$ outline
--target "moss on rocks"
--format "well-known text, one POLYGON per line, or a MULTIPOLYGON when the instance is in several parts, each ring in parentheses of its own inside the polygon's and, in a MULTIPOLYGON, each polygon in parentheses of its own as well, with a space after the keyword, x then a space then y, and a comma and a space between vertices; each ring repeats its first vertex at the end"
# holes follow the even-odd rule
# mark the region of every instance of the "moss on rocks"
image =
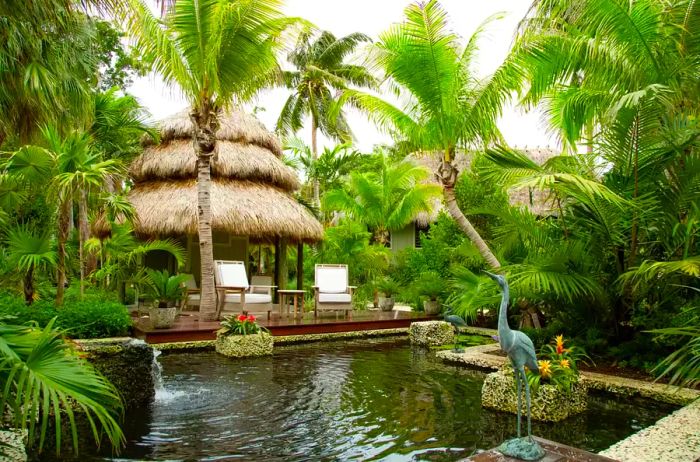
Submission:
POLYGON ((445 345, 454 343, 454 329, 452 325, 444 321, 427 321, 423 322, 417 322, 411 323, 409 331, 409 336, 412 344, 429 347, 445 345))
MULTIPOLYGON (((549 384, 541 384, 536 392, 532 390, 531 397, 531 413, 532 419, 541 421, 556 422, 563 420, 570 416, 583 412, 587 409, 587 386, 580 381, 574 384, 570 392, 564 392, 549 384)), ((484 407, 517 414, 517 391, 513 373, 506 370, 501 370, 487 375, 482 388, 482 403, 484 407)), ((525 410, 524 391, 523 393, 523 415, 525 410)))
POLYGON ((257 334, 243 335, 218 335, 215 344, 215 348, 217 353, 230 357, 247 357, 271 355, 273 351, 273 339, 271 335, 265 332, 261 332, 257 334))
POLYGON ((122 397, 126 409, 131 409, 150 404, 155 396, 155 385, 153 373, 154 361, 154 352, 152 347, 141 340, 125 337, 85 340, 76 341, 77 347, 86 353, 86 359, 116 387, 122 397))

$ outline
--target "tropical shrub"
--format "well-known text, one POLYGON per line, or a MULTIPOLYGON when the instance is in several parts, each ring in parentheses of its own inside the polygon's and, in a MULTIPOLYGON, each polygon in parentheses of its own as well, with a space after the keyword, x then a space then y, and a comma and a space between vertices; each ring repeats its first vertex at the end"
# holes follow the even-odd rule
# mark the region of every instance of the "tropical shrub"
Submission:
POLYGON ((248 335, 257 334, 261 332, 268 332, 267 329, 257 324, 255 315, 247 315, 245 312, 239 315, 233 315, 221 321, 221 327, 217 332, 218 335, 226 336, 235 335, 248 335))
POLYGON ((391 298, 400 291, 401 287, 397 282, 388 276, 381 279, 375 283, 375 287, 378 292, 382 294, 387 298, 391 298))
POLYGON ((91 434, 98 445, 105 434, 113 448, 119 448, 125 441, 118 423, 122 410, 122 404, 117 390, 74 350, 70 343, 66 342, 52 320, 43 328, 10 324, 0 320, 0 386, 2 390, 2 408, 7 410, 13 427, 28 430, 30 444, 36 444, 40 452, 47 441, 50 422, 54 435, 56 451, 60 451, 65 429, 69 429, 74 453, 78 453, 77 415, 85 415, 90 421, 91 434))
POLYGON ((434 301, 443 296, 447 288, 447 284, 443 277, 436 272, 427 272, 419 276, 413 284, 413 288, 419 296, 423 296, 432 301, 434 301))
POLYGON ((147 269, 146 292, 147 297, 151 300, 156 307, 166 307, 180 300, 185 296, 186 290, 185 283, 189 276, 185 274, 180 274, 172 275, 166 270, 158 271, 160 270, 147 269))
POLYGON ((132 322, 130 314, 125 306, 115 301, 113 297, 101 291, 87 292, 84 300, 80 301, 77 296, 68 295, 62 307, 55 307, 53 300, 40 300, 28 306, 18 297, 11 293, 0 294, 0 315, 5 316, 15 324, 22 324, 33 323, 40 327, 46 327, 55 317, 54 326, 62 330, 65 335, 72 338, 97 338, 121 336, 128 335, 132 322))

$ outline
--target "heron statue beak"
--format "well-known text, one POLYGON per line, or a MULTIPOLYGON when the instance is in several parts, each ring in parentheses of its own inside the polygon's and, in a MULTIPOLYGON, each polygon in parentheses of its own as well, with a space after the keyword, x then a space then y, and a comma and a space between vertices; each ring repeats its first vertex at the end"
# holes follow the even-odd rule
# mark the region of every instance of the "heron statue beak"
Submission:
POLYGON ((484 273, 490 277, 491 279, 496 280, 497 280, 497 275, 496 275, 492 273, 487 271, 483 271, 483 273, 484 273))

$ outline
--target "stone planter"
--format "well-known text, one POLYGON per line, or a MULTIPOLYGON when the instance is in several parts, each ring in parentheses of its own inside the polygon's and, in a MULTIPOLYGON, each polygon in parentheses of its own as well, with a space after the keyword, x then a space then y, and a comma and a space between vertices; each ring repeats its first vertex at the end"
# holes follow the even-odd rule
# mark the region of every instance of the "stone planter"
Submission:
POLYGON ((439 346, 454 343, 454 330, 451 324, 444 321, 428 321, 424 322, 417 322, 411 323, 409 331, 409 337, 412 344, 423 346, 439 346))
MULTIPOLYGON (((556 422, 563 420, 568 417, 585 411, 587 407, 587 386, 579 380, 568 393, 561 391, 551 384, 541 384, 536 394, 531 392, 531 413, 532 419, 541 421, 556 422)), ((484 407, 507 412, 517 415, 517 397, 516 386, 513 373, 509 370, 501 370, 487 375, 482 388, 482 403, 484 407)), ((525 415, 525 401, 523 392, 523 415, 525 415)))
POLYGON ((440 311, 440 306, 438 301, 436 300, 426 300, 423 302, 424 310, 427 316, 428 315, 435 315, 439 313, 440 311))
POLYGON ((162 328, 168 328, 172 327, 175 321, 177 313, 177 307, 171 307, 165 308, 153 307, 149 309, 149 316, 152 326, 157 329, 162 328))
POLYGON ((379 300, 379 305, 382 311, 392 311, 394 307, 395 302, 393 298, 394 297, 380 297, 379 300))
POLYGON ((271 335, 265 332, 261 332, 257 334, 243 335, 218 335, 215 344, 215 348, 216 352, 230 357, 247 357, 271 355, 273 350, 273 339, 271 335))

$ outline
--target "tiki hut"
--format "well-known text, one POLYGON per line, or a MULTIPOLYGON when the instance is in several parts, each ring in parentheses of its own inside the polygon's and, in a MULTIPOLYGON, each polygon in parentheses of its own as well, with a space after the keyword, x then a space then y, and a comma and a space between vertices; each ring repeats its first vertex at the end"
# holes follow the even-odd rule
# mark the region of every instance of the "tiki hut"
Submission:
MULTIPOLYGON (((232 111, 222 116, 217 134, 217 149, 212 160, 212 185, 211 200, 214 253, 215 259, 248 260, 250 244, 273 244, 278 249, 287 244, 313 243, 322 239, 324 229, 307 208, 295 199, 294 193, 301 186, 294 171, 283 163, 280 143, 254 116, 237 111, 232 111)), ((197 238, 197 183, 196 158, 192 139, 193 127, 187 112, 182 112, 159 122, 160 143, 156 144, 149 139, 142 154, 131 163, 130 172, 134 185, 128 196, 136 212, 135 231, 141 237, 177 237, 188 250, 188 270, 197 276, 199 272, 199 248, 197 238)))

